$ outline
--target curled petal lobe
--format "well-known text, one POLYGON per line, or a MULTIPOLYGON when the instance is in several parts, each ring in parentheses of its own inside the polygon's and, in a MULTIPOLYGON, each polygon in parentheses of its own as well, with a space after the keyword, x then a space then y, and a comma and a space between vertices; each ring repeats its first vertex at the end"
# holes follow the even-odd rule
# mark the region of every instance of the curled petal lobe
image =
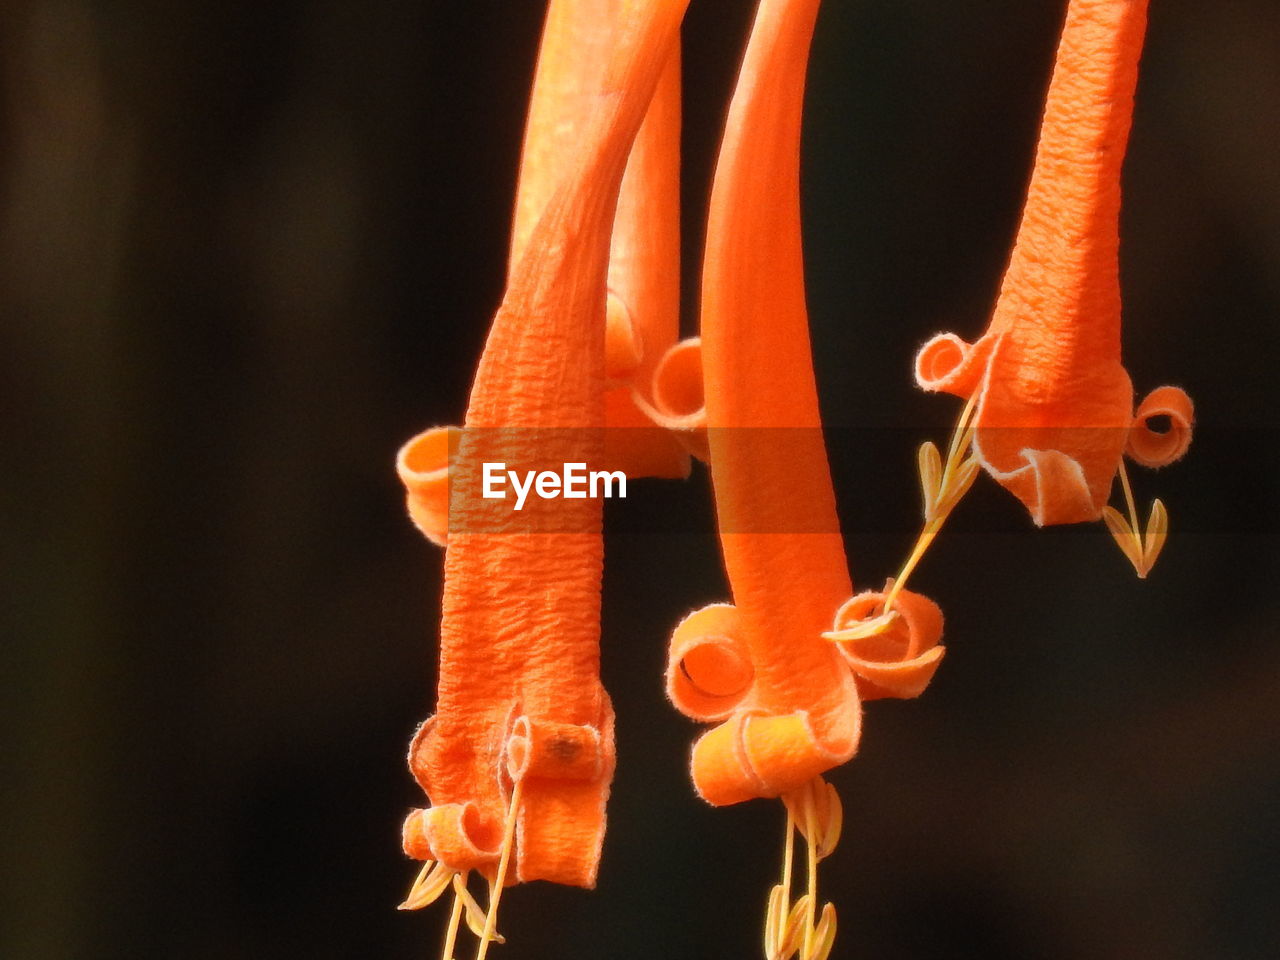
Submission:
POLYGON ((686 451, 705 461, 709 456, 706 435, 707 416, 705 404, 701 339, 696 337, 682 340, 668 348, 654 367, 650 389, 652 403, 638 391, 633 391, 633 401, 653 422, 671 432, 686 451))
POLYGON ((403 843, 406 854, 415 859, 434 859, 459 872, 483 867, 495 862, 499 856, 498 839, 493 829, 484 823, 476 804, 465 802, 444 804, 424 809, 414 809, 406 818, 403 829, 403 843))
POLYGON ((927 391, 942 391, 966 398, 973 392, 983 372, 983 364, 990 352, 991 340, 985 337, 976 344, 970 344, 950 332, 937 335, 925 344, 917 354, 915 362, 915 374, 918 385, 927 391))
POLYGON ((823 772, 848 759, 856 750, 861 724, 861 712, 855 703, 853 708, 845 713, 841 729, 828 729, 822 737, 816 734, 808 713, 803 710, 781 715, 742 710, 703 735, 694 745, 691 760, 691 774, 698 793, 710 804, 720 806, 737 803, 756 797, 775 797, 798 788, 823 772))
POLYGON ((654 399, 660 411, 668 417, 684 420, 696 419, 705 425, 705 409, 704 386, 702 374, 702 354, 700 338, 689 338, 674 345, 664 354, 655 370, 653 386, 654 399))
POLYGON ((1164 386, 1152 391, 1138 407, 1129 432, 1125 452, 1134 461, 1146 467, 1163 467, 1181 458, 1186 452, 1190 444, 1194 419, 1194 409, 1190 398, 1180 387, 1164 386), (1156 430, 1150 422, 1156 418, 1168 418, 1168 429, 1156 430))
POLYGON ((605 807, 615 766, 614 713, 608 698, 601 690, 600 713, 593 724, 575 724, 543 720, 525 714, 516 719, 506 745, 508 774, 523 781, 522 798, 516 825, 516 876, 522 883, 542 878, 589 888, 595 883, 605 828, 605 807))
POLYGON ((528 716, 521 716, 516 721, 507 743, 508 772, 514 781, 530 777, 544 777, 573 780, 595 780, 602 776, 607 766, 606 753, 600 730, 591 725, 564 723, 534 719, 528 716))
MULTIPOLYGON (((1037 526, 1090 521, 1099 517, 1106 498, 1096 503, 1090 491, 1089 479, 1078 460, 1059 450, 1022 449, 1017 454, 1023 463, 1008 470, 997 469, 989 460, 979 458, 992 476, 1023 502, 1037 526)), ((979 442, 986 438, 979 435, 979 442)))
POLYGON ((435 725, 435 717, 429 717, 419 725, 411 741, 407 760, 410 771, 419 785, 425 791, 430 792, 430 755, 432 732, 435 725))
MULTIPOLYGON (((940 644, 944 618, 937 605, 928 598, 908 590, 900 590, 894 599, 893 610, 897 615, 881 628, 850 640, 836 641, 839 651, 854 672, 860 696, 865 700, 887 697, 912 698, 920 695, 933 677, 945 651, 940 644)), ((845 631, 882 616, 886 597, 893 585, 889 582, 883 591, 866 591, 852 598, 837 612, 834 627, 836 632, 845 631)))
POLYGON ((456 450, 459 431, 457 427, 436 427, 420 433, 405 443, 397 454, 396 465, 397 474, 405 488, 408 512, 413 523, 432 543, 443 546, 447 537, 449 502, 449 467, 451 451, 456 450))
POLYGON ((713 721, 727 718, 749 692, 754 673, 741 631, 740 617, 736 608, 728 604, 713 604, 692 613, 677 626, 671 640, 666 678, 668 696, 681 712, 695 720, 713 721))

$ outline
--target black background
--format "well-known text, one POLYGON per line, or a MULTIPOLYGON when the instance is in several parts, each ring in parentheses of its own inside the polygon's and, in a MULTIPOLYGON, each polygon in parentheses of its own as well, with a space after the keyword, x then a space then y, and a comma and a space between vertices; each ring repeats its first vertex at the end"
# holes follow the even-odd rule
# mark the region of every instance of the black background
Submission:
MULTIPOLYGON (((18 958, 436 957, 444 909, 409 916, 393 910, 416 870, 398 851, 399 821, 422 797, 403 766, 404 745, 433 700, 441 557, 407 524, 390 462, 400 441, 427 425, 457 421, 501 284, 524 104, 542 12, 536 2, 7 0, 0 7, 0 394, 3 584, 0 955, 18 958)), ((1171 509, 1173 536, 1151 580, 1139 583, 1099 525, 1036 531, 1013 499, 982 477, 915 581, 948 613, 948 660, 922 700, 870 703, 860 756, 831 775, 846 802, 846 835, 821 877, 841 916, 836 957, 1261 958, 1279 954, 1280 740, 1274 397, 1280 291, 1280 8, 1271 0, 1154 0, 1124 190, 1125 361, 1140 394, 1164 381, 1184 385, 1198 402, 1198 435, 1186 462, 1134 479, 1142 502, 1160 494, 1171 509)), ((946 435, 956 404, 912 386, 912 351, 942 328, 973 338, 983 329, 1015 225, 1064 3, 1059 0, 828 2, 817 24, 804 142, 806 253, 816 364, 855 582, 871 586, 894 569, 917 523, 914 446, 946 435)), ((775 802, 712 811, 693 796, 683 767, 695 729, 664 702, 660 681, 668 630, 689 608, 725 596, 703 472, 684 485, 644 482, 614 514, 605 585, 604 676, 618 708, 619 762, 599 887, 593 894, 537 883, 504 898, 500 958, 757 957, 763 902, 780 858, 781 818, 775 802), (657 533, 626 519, 632 509, 664 518, 657 533)), ((751 8, 746 2, 693 0, 686 27, 686 323, 692 331, 706 182, 751 8)))

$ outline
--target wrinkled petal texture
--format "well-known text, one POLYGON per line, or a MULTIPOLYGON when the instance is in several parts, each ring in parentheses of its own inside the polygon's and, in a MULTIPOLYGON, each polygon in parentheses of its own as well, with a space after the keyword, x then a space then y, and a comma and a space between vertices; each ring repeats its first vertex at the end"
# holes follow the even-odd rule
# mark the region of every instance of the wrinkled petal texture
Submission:
POLYGON ((848 759, 856 749, 861 713, 852 678, 833 647, 819 636, 851 591, 821 430, 807 327, 798 200, 799 137, 805 72, 817 0, 764 0, 759 6, 731 107, 713 185, 703 280, 702 351, 710 460, 725 565, 734 595, 734 613, 709 613, 677 634, 675 646, 692 645, 670 661, 669 688, 678 705, 702 719, 726 718, 696 743, 691 760, 694 785, 707 802, 718 805, 777 795, 848 759), (778 449, 779 431, 786 433, 785 456, 778 449), (695 644, 697 632, 715 639, 695 644))
POLYGON ((617 5, 614 50, 572 166, 548 199, 512 271, 481 360, 452 470, 449 510, 453 522, 446 551, 438 706, 412 747, 409 764, 431 799, 432 809, 409 815, 405 844, 411 855, 435 857, 454 869, 492 872, 513 776, 525 782, 516 833, 515 876, 586 886, 594 884, 604 826, 604 806, 613 769, 612 710, 598 678, 602 550, 600 500, 563 498, 542 501, 527 517, 511 512, 509 502, 482 498, 480 463, 599 462, 603 451, 606 278, 611 224, 627 155, 677 35, 685 0, 617 5), (538 533, 541 522, 572 533, 538 533))
MULTIPOLYGON (((679 182, 681 107, 680 57, 678 45, 671 50, 629 156, 613 219, 607 287, 605 416, 608 427, 604 464, 633 476, 685 477, 689 470, 688 457, 675 437, 656 427, 633 398, 633 391, 648 399, 655 367, 678 337, 680 257, 679 182)), ((513 223, 510 263, 514 271, 545 208, 580 146, 581 128, 611 91, 610 56, 628 23, 616 0, 555 0, 549 5, 526 126, 513 223)))

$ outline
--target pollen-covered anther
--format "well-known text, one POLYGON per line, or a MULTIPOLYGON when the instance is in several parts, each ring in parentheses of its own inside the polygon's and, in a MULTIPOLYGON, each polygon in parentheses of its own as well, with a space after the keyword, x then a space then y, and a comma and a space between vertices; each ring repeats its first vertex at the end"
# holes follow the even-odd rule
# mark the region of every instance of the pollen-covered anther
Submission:
MULTIPOLYGON (((467 888, 465 882, 466 878, 459 873, 453 877, 453 889, 462 907, 464 920, 471 933, 482 940, 486 935, 487 912, 479 904, 467 888)), ((488 935, 488 939, 500 944, 506 943, 505 938, 494 929, 488 935)))
POLYGON ((408 911, 421 909, 434 903, 449 887, 457 872, 438 861, 426 860, 404 901, 397 906, 397 910, 408 911))
POLYGON ((1168 532, 1168 513, 1162 502, 1157 498, 1152 505, 1145 531, 1141 532, 1137 524, 1136 513, 1131 513, 1131 520, 1126 518, 1115 508, 1108 506, 1103 508, 1102 517, 1109 532, 1135 570, 1140 579, 1145 579, 1153 567, 1167 540, 1168 532))
POLYGON ((894 591, 894 580, 888 580, 883 591, 868 591, 851 598, 837 612, 833 629, 822 636, 838 644, 841 655, 853 670, 861 697, 866 700, 886 697, 913 698, 923 692, 935 672, 946 649, 940 645, 943 623, 941 611, 930 599, 905 589, 894 591), (894 609, 885 613, 886 599, 893 595, 894 609))
POLYGON ((1134 568, 1140 579, 1145 579, 1153 567, 1167 540, 1169 525, 1168 513, 1162 501, 1158 498, 1153 501, 1144 533, 1139 521, 1136 505, 1126 468, 1121 462, 1118 474, 1128 513, 1128 518, 1110 506, 1104 506, 1101 516, 1111 535, 1134 568))

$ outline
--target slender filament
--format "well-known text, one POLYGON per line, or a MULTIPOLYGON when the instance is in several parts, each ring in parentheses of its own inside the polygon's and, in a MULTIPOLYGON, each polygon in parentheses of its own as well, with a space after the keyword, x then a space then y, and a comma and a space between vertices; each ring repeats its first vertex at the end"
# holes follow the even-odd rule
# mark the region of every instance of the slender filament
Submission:
POLYGON ((449 920, 445 936, 444 944, 441 956, 443 960, 454 960, 454 949, 463 909, 463 903, 461 898, 455 891, 449 920))
MULTIPOLYGON (((963 485, 956 491, 956 479, 965 456, 971 448, 975 430, 971 422, 975 405, 976 392, 967 401, 951 436, 946 461, 938 485, 938 490, 931 509, 927 513, 925 523, 908 557, 885 598, 883 612, 888 613, 907 580, 937 536, 949 515, 968 489, 963 485)), ((968 470, 968 483, 972 480, 972 470, 968 470)))
POLYGON ((499 904, 509 865, 522 790, 523 780, 517 780, 514 785, 505 824, 500 857, 496 875, 491 886, 490 900, 483 931, 475 960, 485 960, 489 945, 494 938, 499 904))

